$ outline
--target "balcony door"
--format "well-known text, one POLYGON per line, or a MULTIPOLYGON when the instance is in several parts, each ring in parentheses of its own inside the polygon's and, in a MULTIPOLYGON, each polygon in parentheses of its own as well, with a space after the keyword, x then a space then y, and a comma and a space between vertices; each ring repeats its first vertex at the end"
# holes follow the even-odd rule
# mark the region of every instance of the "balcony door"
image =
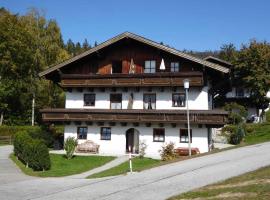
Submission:
POLYGON ((143 98, 144 104, 144 109, 150 109, 148 110, 155 109, 156 109, 156 94, 144 94, 143 98))
POLYGON ((110 94, 110 108, 113 109, 122 109, 122 94, 114 93, 116 94, 110 94))

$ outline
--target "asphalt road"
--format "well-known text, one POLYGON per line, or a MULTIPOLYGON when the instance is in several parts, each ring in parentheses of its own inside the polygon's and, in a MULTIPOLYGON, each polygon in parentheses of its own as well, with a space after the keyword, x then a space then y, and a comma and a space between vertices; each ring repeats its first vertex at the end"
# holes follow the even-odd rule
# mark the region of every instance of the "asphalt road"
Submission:
MULTIPOLYGON (((61 178, 34 178, 28 177, 20 178, 16 182, 16 174, 19 178, 22 175, 18 170, 13 170, 14 175, 12 181, 8 181, 8 176, 4 175, 0 177, 0 199, 83 199, 100 199, 115 200, 119 199, 128 200, 140 200, 165 199, 174 195, 181 193, 216 182, 270 165, 270 142, 261 144, 239 148, 201 157, 166 165, 130 175, 91 180, 83 179, 61 178)), ((4 161, 4 154, 7 155, 7 150, 3 150, 4 148, 0 146, 0 151, 1 165, 4 161)), ((10 169, 1 168, 1 174, 9 173, 10 169)), ((6 162, 9 162, 6 157, 6 162)))

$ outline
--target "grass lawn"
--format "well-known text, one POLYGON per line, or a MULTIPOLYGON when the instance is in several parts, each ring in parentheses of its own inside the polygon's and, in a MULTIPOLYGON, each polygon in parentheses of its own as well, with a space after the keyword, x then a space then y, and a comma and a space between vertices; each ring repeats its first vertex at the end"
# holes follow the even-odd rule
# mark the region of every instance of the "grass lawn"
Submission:
MULTIPOLYGON (((113 176, 127 173, 129 170, 129 161, 127 161, 117 166, 107 170, 103 171, 99 173, 94 174, 88 177, 89 178, 99 178, 109 176, 113 176)), ((143 158, 141 159, 137 157, 133 159, 132 158, 133 171, 140 171, 154 167, 160 165, 161 161, 162 162, 164 161, 147 158, 143 158)))
POLYGON ((245 136, 243 144, 250 145, 265 142, 270 141, 270 123, 268 122, 260 124, 256 124, 250 125, 254 130, 250 133, 248 133, 246 137, 245 136))
POLYGON ((116 157, 106 156, 76 156, 71 159, 72 160, 68 160, 63 156, 65 155, 54 154, 50 154, 51 162, 51 169, 47 171, 41 172, 43 171, 34 171, 30 168, 26 168, 24 164, 15 157, 14 154, 11 154, 10 157, 25 174, 33 176, 46 177, 55 177, 66 176, 81 173, 92 169, 101 166, 110 161, 114 159, 116 157))
POLYGON ((190 192, 184 193, 178 196, 170 198, 170 200, 193 199, 219 199, 242 200, 251 200, 255 199, 268 200, 270 199, 270 166, 236 177, 232 178, 222 182, 212 185, 207 186, 190 192))

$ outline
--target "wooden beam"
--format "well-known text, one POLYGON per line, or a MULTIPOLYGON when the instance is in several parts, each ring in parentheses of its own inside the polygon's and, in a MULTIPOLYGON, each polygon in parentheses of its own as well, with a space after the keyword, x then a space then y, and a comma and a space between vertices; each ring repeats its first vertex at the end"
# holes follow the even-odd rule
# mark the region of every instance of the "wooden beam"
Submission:
POLYGON ((136 122, 132 124, 134 125, 132 126, 138 127, 139 125, 140 124, 136 122))
POLYGON ((81 121, 75 121, 76 126, 77 125, 81 125, 81 121))
POLYGON ((94 92, 94 88, 87 88, 87 91, 92 92, 94 92))
POLYGON ((84 90, 80 87, 75 89, 79 92, 82 92, 84 90))
POLYGON ((105 92, 105 88, 104 87, 100 87, 102 88, 99 88, 101 92, 105 92))
POLYGON ((115 126, 117 124, 114 122, 109 122, 110 127, 111 126, 115 126))
POLYGON ((159 127, 164 127, 164 123, 159 123, 159 127))
POLYGON ((120 122, 121 126, 127 126, 127 122, 121 122, 121 124, 120 122))
POLYGON ((151 127, 151 123, 146 123, 146 127, 151 127))
POLYGON ((123 87, 122 90, 124 92, 128 92, 128 88, 127 87, 123 87))
POLYGON ((97 122, 97 125, 100 126, 104 126, 104 122, 97 122))
POLYGON ((176 123, 171 123, 171 125, 174 129, 176 127, 176 123))
POLYGON ((94 124, 93 123, 92 121, 87 121, 86 124, 90 126, 94 124))

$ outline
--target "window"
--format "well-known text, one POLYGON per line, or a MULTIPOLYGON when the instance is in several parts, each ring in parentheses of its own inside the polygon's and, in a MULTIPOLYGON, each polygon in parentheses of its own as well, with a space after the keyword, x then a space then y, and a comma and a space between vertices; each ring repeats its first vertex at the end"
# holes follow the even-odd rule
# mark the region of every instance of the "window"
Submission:
POLYGON ((95 94, 84 94, 84 106, 95 106, 95 94))
POLYGON ((111 140, 111 128, 109 127, 101 127, 101 140, 111 140))
POLYGON ((122 73, 122 61, 112 61, 112 73, 122 73))
POLYGON ((156 95, 154 94, 144 94, 143 98, 144 100, 144 109, 156 109, 156 95))
POLYGON ((111 94, 110 97, 110 105, 111 109, 121 109, 122 107, 122 94, 111 94))
MULTIPOLYGON (((188 129, 180 129, 180 143, 188 143, 188 129)), ((192 130, 190 130, 190 134, 191 142, 192 144, 192 130)))
POLYGON ((185 107, 185 99, 186 101, 185 94, 183 93, 175 93, 173 94, 172 95, 172 106, 175 107, 185 107))
POLYGON ((77 139, 87 139, 87 127, 78 127, 77 130, 77 139))
POLYGON ((155 73, 156 71, 156 61, 154 60, 148 60, 150 61, 145 61, 145 64, 144 73, 155 73))
POLYGON ((179 72, 179 62, 171 62, 171 72, 179 72))
POLYGON ((236 93, 236 97, 244 97, 244 89, 242 88, 236 88, 235 93, 236 93))
POLYGON ((165 130, 164 128, 161 128, 157 129, 153 129, 153 141, 156 142, 164 142, 165 140, 165 130))

